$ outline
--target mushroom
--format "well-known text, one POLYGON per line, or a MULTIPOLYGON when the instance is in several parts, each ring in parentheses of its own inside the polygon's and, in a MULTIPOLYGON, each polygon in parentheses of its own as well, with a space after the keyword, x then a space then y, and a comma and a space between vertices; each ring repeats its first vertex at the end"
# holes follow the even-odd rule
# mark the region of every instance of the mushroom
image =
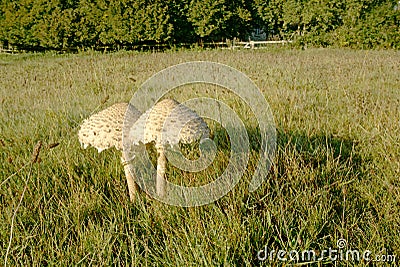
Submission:
MULTIPOLYGON (((123 148, 122 142, 123 128, 125 115, 130 120, 128 123, 132 124, 140 117, 141 113, 134 107, 128 103, 117 103, 99 112, 84 120, 78 133, 79 141, 85 150, 90 145, 96 148, 99 153, 106 149, 114 147, 121 152, 123 148)), ((135 191, 138 189, 134 179, 131 174, 123 154, 122 153, 121 160, 124 166, 124 171, 126 176, 130 198, 133 202, 135 195, 135 191)))
MULTIPOLYGON (((189 144, 209 137, 209 128, 202 118, 189 108, 172 99, 166 99, 159 102, 140 116, 134 124, 130 128, 127 134, 128 140, 123 144, 134 145, 145 144, 155 142, 155 147, 158 154, 157 163, 156 192, 159 197, 164 197, 166 181, 164 177, 165 173, 167 160, 165 154, 165 150, 168 145, 174 146, 180 143, 189 144)), ((128 146, 126 150, 131 149, 128 146)))

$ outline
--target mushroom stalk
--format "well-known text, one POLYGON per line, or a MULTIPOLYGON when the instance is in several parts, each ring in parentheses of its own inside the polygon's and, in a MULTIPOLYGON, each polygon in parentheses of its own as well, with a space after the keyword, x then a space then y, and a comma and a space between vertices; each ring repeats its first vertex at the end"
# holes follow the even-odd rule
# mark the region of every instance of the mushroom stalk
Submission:
POLYGON ((162 147, 157 148, 158 155, 157 164, 157 168, 156 187, 156 192, 159 197, 162 198, 165 196, 165 191, 166 181, 164 177, 166 169, 166 165, 167 161, 165 154, 164 147, 160 146, 162 147))
POLYGON ((121 159, 124 169, 126 178, 127 179, 128 189, 131 202, 135 200, 135 195, 138 190, 138 186, 135 181, 129 169, 129 167, 126 160, 125 161, 124 156, 122 156, 121 159))

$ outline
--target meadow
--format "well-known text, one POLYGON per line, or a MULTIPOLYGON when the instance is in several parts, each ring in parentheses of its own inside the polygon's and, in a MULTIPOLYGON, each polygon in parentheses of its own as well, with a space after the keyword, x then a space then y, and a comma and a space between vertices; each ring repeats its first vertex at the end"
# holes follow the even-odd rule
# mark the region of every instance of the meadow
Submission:
MULTIPOLYGON (((338 239, 347 240, 344 249, 371 251, 370 260, 335 262, 340 265, 361 265, 375 264, 376 256, 393 255, 398 263, 400 255, 400 52, 335 49, 316 49, 296 50, 284 48, 272 48, 263 50, 241 51, 220 50, 200 51, 174 51, 159 53, 120 52, 110 53, 88 52, 60 55, 48 53, 38 54, 0 55, 0 265, 6 266, 228 266, 289 265, 297 261, 281 261, 277 258, 258 260, 260 249, 293 251, 337 249, 338 239), (262 91, 273 112, 277 133, 277 148, 273 166, 265 182, 254 192, 248 192, 248 182, 257 163, 257 129, 252 118, 243 120, 251 135, 251 156, 244 176, 233 190, 214 203, 198 207, 176 207, 163 204, 141 193, 134 203, 129 202, 127 187, 119 152, 113 149, 98 154, 95 148, 81 149, 77 135, 80 123, 90 115, 117 102, 128 101, 143 82, 160 70, 175 64, 195 60, 208 60, 226 64, 248 75, 262 91), (41 153, 34 158, 34 147, 41 140, 41 153)), ((186 177, 190 182, 208 180, 221 172, 229 159, 229 140, 217 124, 209 124, 214 137, 218 139, 219 157, 206 174, 186 174, 169 166, 167 174, 172 181, 180 181, 186 177)), ((229 94, 220 98, 233 106, 239 115, 246 117, 245 108, 229 94)), ((172 94, 180 101, 188 97, 189 90, 178 90, 172 94)), ((332 259, 326 257, 313 265, 332 264, 332 259)))

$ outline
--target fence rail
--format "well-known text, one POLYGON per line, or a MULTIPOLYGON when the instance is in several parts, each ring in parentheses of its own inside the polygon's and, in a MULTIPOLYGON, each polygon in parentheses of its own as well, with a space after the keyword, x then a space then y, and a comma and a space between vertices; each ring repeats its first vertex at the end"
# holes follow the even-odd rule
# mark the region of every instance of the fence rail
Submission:
POLYGON ((235 48, 255 49, 265 48, 267 46, 265 45, 274 44, 280 44, 284 45, 290 43, 292 43, 292 41, 288 40, 279 40, 273 41, 273 40, 271 41, 252 41, 244 42, 242 41, 238 42, 234 42, 234 45, 232 46, 233 50, 235 48))

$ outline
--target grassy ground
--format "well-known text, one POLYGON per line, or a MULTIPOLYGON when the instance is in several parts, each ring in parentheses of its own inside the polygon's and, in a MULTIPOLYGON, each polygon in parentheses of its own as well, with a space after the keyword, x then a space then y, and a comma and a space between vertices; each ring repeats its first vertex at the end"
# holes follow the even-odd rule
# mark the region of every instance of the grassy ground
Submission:
MULTIPOLYGON (((400 53, 393 51, 365 51, 313 49, 303 51, 278 49, 263 51, 194 51, 145 54, 123 52, 111 54, 90 53, 74 55, 0 55, 0 265, 17 266, 123 265, 180 266, 275 265, 288 264, 277 259, 261 261, 256 257, 260 250, 314 250, 319 253, 328 248, 336 249, 339 238, 347 240, 347 249, 372 252, 371 260, 377 255, 395 255, 400 258, 400 53), (274 113, 278 136, 278 143, 275 164, 266 181, 256 192, 249 193, 246 186, 258 157, 252 156, 245 176, 234 190, 213 204, 192 208, 175 207, 162 204, 142 194, 134 203, 129 203, 126 183, 118 152, 111 150, 98 154, 95 149, 81 150, 77 137, 78 126, 87 116, 118 101, 128 101, 141 83, 160 70, 171 65, 192 60, 211 60, 227 64, 247 74, 262 90, 274 113), (40 140, 44 143, 37 163, 32 163, 33 147, 40 140)), ((214 162, 214 170, 227 165, 226 140, 221 138, 218 162, 214 162)), ((170 167, 167 175, 173 180, 184 174, 170 167)), ((367 261, 343 261, 338 264, 367 264, 367 261)), ((175 98, 186 97, 183 89, 175 93, 175 98)), ((220 131, 213 125, 212 130, 217 136, 220 131)), ((250 130, 254 126, 245 123, 250 130)))

